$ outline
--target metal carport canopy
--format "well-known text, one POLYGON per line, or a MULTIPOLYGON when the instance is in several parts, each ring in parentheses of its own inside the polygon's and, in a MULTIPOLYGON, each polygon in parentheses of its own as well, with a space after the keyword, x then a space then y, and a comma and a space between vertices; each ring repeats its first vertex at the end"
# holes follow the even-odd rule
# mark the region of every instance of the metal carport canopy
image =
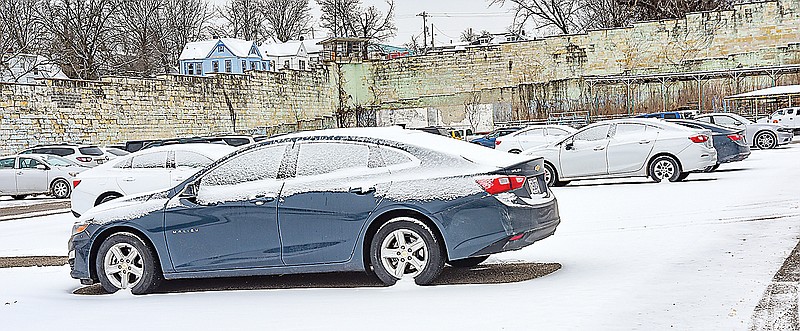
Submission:
POLYGON ((778 86, 735 95, 726 97, 726 99, 733 100, 759 99, 766 98, 800 96, 800 85, 788 85, 784 86, 778 86))

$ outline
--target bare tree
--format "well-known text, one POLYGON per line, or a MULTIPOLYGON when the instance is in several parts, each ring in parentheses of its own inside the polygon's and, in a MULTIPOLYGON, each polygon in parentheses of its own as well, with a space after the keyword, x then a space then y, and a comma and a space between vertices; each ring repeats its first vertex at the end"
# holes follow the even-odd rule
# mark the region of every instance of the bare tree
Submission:
POLYGON ((353 17, 360 11, 361 5, 361 0, 316 0, 322 14, 320 18, 322 28, 329 30, 334 37, 355 37, 355 32, 352 28, 353 17))
POLYGON ((213 15, 206 0, 166 0, 164 8, 164 16, 167 32, 165 42, 167 49, 171 51, 166 54, 169 64, 173 65, 177 63, 180 53, 187 43, 208 37, 208 33, 209 25, 213 15))
POLYGON ((465 42, 471 43, 476 42, 479 36, 478 34, 474 32, 472 28, 468 28, 461 33, 460 37, 460 41, 465 42))
POLYGON ((253 41, 260 43, 266 41, 270 36, 269 31, 265 24, 266 19, 263 10, 266 0, 229 0, 227 4, 222 7, 217 7, 217 15, 222 21, 222 25, 215 28, 214 33, 224 37, 237 38, 253 41))
POLYGON ((269 31, 274 38, 284 42, 291 39, 296 39, 310 31, 310 25, 311 17, 309 0, 266 0, 264 4, 263 11, 264 17, 269 31))
POLYGON ((479 107, 481 103, 481 91, 477 90, 475 86, 473 86, 473 91, 468 94, 464 102, 464 110, 465 116, 474 133, 477 131, 477 127, 480 123, 481 119, 481 115, 479 107))
POLYGON ((16 82, 23 76, 35 70, 40 65, 49 63, 42 62, 36 55, 44 52, 48 48, 43 46, 46 39, 46 35, 43 28, 38 20, 36 9, 43 0, 0 0, 0 74, 8 80, 16 82))
POLYGON ((111 22, 111 16, 117 10, 118 0, 51 0, 42 2, 38 8, 37 15, 51 37, 50 44, 53 60, 60 64, 63 71, 70 77, 84 79, 97 79, 105 67, 108 59, 115 53, 109 43, 113 38, 115 32, 111 22))
POLYGON ((635 14, 636 20, 650 20, 676 18, 682 18, 688 13, 693 12, 726 10, 731 8, 733 0, 617 0, 628 5, 635 14))
POLYGON ((376 6, 371 6, 357 13, 354 19, 353 25, 358 37, 367 38, 370 42, 383 41, 394 36, 397 29, 394 23, 394 0, 387 0, 388 9, 384 15, 376 6))
POLYGON ((626 2, 629 0, 586 0, 585 16, 590 18, 586 22, 586 29, 609 28, 625 27, 631 24, 636 17, 636 13, 632 7, 626 2))
POLYGON ((115 33, 109 46, 115 51, 108 64, 111 70, 137 76, 153 76, 167 60, 165 55, 170 51, 166 42, 168 32, 165 22, 165 0, 117 0, 118 4, 111 20, 115 33))
POLYGON ((419 55, 421 54, 422 46, 419 40, 419 36, 413 34, 410 38, 409 42, 405 43, 404 47, 408 48, 414 55, 419 55))
POLYGON ((375 6, 363 8, 360 0, 316 0, 322 12, 321 22, 323 28, 330 30, 333 35, 339 37, 356 37, 367 38, 372 43, 385 40, 395 35, 397 29, 394 23, 394 0, 386 0, 388 7, 385 14, 375 6))
POLYGON ((530 22, 536 24, 536 29, 549 28, 555 28, 560 34, 568 34, 582 31, 585 25, 585 21, 582 15, 585 5, 585 0, 489 0, 491 5, 498 5, 502 7, 508 3, 515 12, 515 22, 511 25, 520 29, 530 22))

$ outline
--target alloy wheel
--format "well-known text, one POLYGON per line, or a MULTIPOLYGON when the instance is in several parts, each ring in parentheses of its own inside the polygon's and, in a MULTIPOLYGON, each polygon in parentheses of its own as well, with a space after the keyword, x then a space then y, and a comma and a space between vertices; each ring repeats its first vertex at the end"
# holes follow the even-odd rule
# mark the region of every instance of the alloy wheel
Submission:
POLYGON ((385 237, 381 244, 380 257, 384 268, 395 277, 399 279, 406 275, 414 277, 424 270, 428 262, 428 248, 421 236, 415 232, 407 229, 397 229, 389 235, 385 237))
POLYGON ((104 258, 104 271, 110 283, 114 286, 120 289, 125 289, 134 287, 142 278, 144 271, 143 260, 138 250, 133 246, 127 243, 117 243, 109 249, 104 258))
POLYGON ((761 133, 758 137, 756 141, 757 147, 761 149, 768 149, 774 147, 775 142, 775 138, 770 134, 766 133, 761 133))
POLYGON ((69 193, 69 189, 68 184, 63 181, 59 180, 53 184, 53 193, 55 197, 60 198, 65 198, 67 197, 69 193))
POLYGON ((656 178, 661 179, 668 179, 672 177, 675 173, 675 168, 672 162, 668 160, 660 160, 655 164, 653 174, 656 178))

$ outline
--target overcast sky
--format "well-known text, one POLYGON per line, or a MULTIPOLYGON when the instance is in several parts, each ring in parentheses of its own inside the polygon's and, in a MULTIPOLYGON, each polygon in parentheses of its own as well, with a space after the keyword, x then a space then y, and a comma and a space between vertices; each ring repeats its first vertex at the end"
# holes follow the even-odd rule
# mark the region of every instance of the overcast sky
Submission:
MULTIPOLYGON (((418 35, 421 44, 422 40, 422 18, 415 15, 425 11, 429 13, 428 25, 434 24, 435 42, 438 44, 454 42, 458 42, 461 32, 469 28, 478 31, 485 30, 495 33, 503 33, 511 23, 514 15, 505 8, 496 6, 489 7, 489 1, 483 0, 395 0, 395 21, 397 28, 397 36, 392 40, 388 40, 390 44, 401 45, 407 43, 413 35, 418 35)), ((362 0, 365 6, 374 5, 385 12, 387 6, 385 0, 362 0)), ((310 0, 314 8, 313 14, 316 21, 320 17, 315 0, 310 0)), ((227 0, 210 0, 212 4, 219 5, 224 4, 227 0)), ((315 37, 325 36, 328 31, 323 31, 315 37)))

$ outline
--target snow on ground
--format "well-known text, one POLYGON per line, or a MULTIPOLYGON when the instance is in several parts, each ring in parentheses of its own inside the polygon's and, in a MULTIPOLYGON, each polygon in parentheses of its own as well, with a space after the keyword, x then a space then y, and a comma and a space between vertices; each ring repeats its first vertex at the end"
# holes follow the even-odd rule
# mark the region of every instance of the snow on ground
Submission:
POLYGON ((65 201, 69 201, 69 199, 56 199, 52 197, 44 195, 37 195, 35 196, 29 196, 22 200, 16 200, 9 196, 0 196, 0 208, 6 208, 32 205, 44 203, 61 202, 65 201))
MULTIPOLYGON (((756 152, 746 161, 723 166, 714 174, 692 174, 685 183, 652 183, 642 178, 575 182, 566 187, 553 189, 559 200, 562 223, 554 236, 522 250, 498 255, 487 262, 517 261, 562 263, 563 268, 545 277, 518 283, 483 285, 457 285, 426 287, 405 286, 386 288, 318 288, 174 293, 133 297, 125 294, 86 296, 71 294, 80 284, 69 278, 69 267, 0 269, 0 318, 4 329, 18 330, 99 328, 108 324, 133 323, 137 328, 226 329, 278 328, 282 330, 328 329, 463 329, 550 330, 595 329, 651 330, 748 330, 752 313, 772 277, 796 243, 800 230, 800 171, 800 144, 774 150, 756 152)), ((0 223, 0 252, 7 256, 13 246, 25 244, 24 254, 39 255, 63 251, 71 222, 54 220, 58 217, 32 219, 28 223, 0 223)))
POLYGON ((71 231, 72 226, 76 219, 70 212, 59 214, 25 219, 6 221, 0 221, 0 257, 45 255, 58 256, 67 256, 67 244, 71 231))

